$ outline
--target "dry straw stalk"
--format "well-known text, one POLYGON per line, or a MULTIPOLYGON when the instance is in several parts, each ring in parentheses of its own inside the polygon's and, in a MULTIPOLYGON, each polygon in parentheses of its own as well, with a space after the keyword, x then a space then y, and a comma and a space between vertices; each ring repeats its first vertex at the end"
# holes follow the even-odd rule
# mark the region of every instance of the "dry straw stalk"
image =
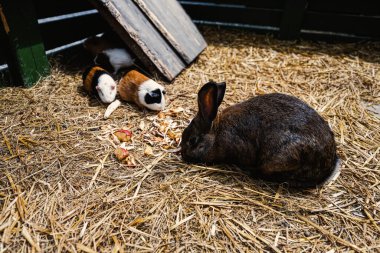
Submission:
POLYGON ((89 98, 81 88, 81 72, 86 63, 74 65, 86 57, 82 54, 73 55, 70 65, 57 58, 53 61, 53 74, 31 89, 7 88, 0 91, 0 252, 172 252, 176 251, 209 252, 337 252, 356 251, 375 252, 380 250, 379 224, 380 200, 380 119, 373 111, 374 106, 380 104, 380 46, 379 42, 330 44, 315 42, 289 42, 241 31, 202 29, 209 45, 196 61, 171 84, 165 84, 171 102, 162 114, 140 111, 136 106, 124 103, 105 121, 102 117, 106 107, 94 98, 89 98), (234 167, 224 166, 208 167, 183 163, 177 151, 182 131, 196 113, 196 90, 210 79, 227 82, 227 92, 222 108, 258 94, 273 92, 282 92, 299 97, 316 109, 329 123, 334 131, 342 164, 342 173, 336 181, 322 188, 305 191, 298 191, 279 185, 252 179, 234 167), (131 156, 129 163, 120 163, 111 155, 117 145, 111 134, 122 127, 133 131, 132 142, 126 145, 131 156), (148 152, 144 152, 147 145, 153 148, 148 152))

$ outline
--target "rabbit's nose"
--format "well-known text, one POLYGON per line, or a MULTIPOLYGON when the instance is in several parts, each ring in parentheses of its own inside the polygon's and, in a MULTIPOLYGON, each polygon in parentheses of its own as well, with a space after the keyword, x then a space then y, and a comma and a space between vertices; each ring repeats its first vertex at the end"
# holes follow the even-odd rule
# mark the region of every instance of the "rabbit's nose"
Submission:
POLYGON ((182 159, 187 162, 191 162, 192 160, 191 156, 189 156, 186 152, 182 151, 180 151, 182 159))

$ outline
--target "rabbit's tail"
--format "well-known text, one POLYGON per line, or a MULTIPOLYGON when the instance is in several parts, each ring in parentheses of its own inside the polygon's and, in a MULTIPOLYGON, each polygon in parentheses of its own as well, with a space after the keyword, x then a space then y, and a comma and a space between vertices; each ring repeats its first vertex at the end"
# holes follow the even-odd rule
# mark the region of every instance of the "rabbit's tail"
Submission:
POLYGON ((341 160, 337 155, 335 159, 335 164, 333 169, 331 173, 320 185, 321 186, 326 184, 330 184, 331 183, 337 179, 341 171, 341 160))
POLYGON ((325 185, 327 185, 331 183, 337 179, 340 173, 341 169, 341 162, 340 158, 336 155, 335 158, 335 162, 331 171, 326 177, 318 182, 308 181, 290 180, 288 182, 289 186, 297 188, 310 188, 321 187, 325 185))

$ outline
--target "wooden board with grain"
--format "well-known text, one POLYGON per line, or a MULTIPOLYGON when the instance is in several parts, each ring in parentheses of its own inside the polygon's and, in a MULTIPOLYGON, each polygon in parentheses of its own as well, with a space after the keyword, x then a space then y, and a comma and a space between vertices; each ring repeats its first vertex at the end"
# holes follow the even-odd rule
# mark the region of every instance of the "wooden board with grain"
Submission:
POLYGON ((125 0, 89 0, 97 8, 99 12, 118 34, 120 37, 137 56, 148 69, 152 71, 157 70, 170 81, 174 79, 205 47, 205 43, 202 37, 196 29, 187 15, 175 0, 167 0, 168 4, 158 5, 143 3, 143 1, 125 0), (183 16, 182 18, 172 19, 176 15, 183 16), (175 33, 176 29, 185 31, 181 33, 175 33), (163 9, 154 11, 149 8, 154 8, 163 9), (193 38, 189 40, 190 30, 193 38), (168 9, 169 5, 173 9, 168 9))
POLYGON ((178 2, 174 0, 157 0, 153 1, 145 0, 133 0, 162 34, 171 44, 182 58, 187 64, 191 63, 197 56, 207 45, 204 39, 189 17, 178 2))

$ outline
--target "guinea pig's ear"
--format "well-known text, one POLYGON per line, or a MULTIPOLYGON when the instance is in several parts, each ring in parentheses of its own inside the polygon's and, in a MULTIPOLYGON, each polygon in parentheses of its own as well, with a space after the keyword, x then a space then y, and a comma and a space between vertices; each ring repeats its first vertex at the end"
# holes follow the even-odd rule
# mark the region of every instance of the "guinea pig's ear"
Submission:
POLYGON ((219 107, 222 102, 224 97, 224 96, 226 88, 226 83, 224 82, 220 82, 222 83, 216 83, 218 92, 217 95, 217 103, 219 107))
POLYGON ((199 111, 202 121, 208 125, 215 119, 217 112, 218 106, 218 91, 217 84, 214 82, 208 82, 202 87, 198 93, 198 103, 199 111))

